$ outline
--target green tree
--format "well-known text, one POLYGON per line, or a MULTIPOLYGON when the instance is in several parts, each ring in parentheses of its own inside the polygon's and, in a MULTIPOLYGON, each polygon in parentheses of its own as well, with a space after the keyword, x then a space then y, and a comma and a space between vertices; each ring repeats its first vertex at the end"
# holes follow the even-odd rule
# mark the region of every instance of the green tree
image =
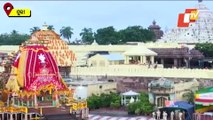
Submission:
POLYGON ((120 95, 116 93, 112 93, 110 94, 93 95, 91 96, 87 99, 88 107, 91 109, 97 109, 102 107, 107 108, 109 107, 114 108, 119 108, 120 106, 121 100, 120 102, 121 98, 120 100, 120 95))
POLYGON ((71 41, 70 40, 73 34, 73 27, 72 29, 69 25, 68 27, 62 27, 60 30, 61 37, 62 36, 66 39, 67 39, 69 44, 71 44, 71 41))
MULTIPOLYGON (((140 110, 141 106, 141 102, 140 101, 136 101, 138 102, 131 103, 127 106, 128 114, 134 114, 138 112, 138 111, 135 110, 139 109, 140 110)), ((141 112, 142 111, 140 111, 140 112, 141 112)))
POLYGON ((29 39, 29 35, 25 34, 19 34, 18 31, 14 30, 9 34, 5 33, 6 34, 0 34, 0 45, 22 45, 20 44, 27 40, 29 39))
POLYGON ((113 26, 108 26, 110 27, 102 28, 98 29, 94 36, 95 36, 95 40, 96 40, 98 44, 108 45, 109 44, 118 44, 119 42, 119 35, 117 31, 115 30, 113 26))
POLYGON ((139 96, 139 100, 144 103, 149 102, 149 97, 147 93, 143 92, 141 92, 139 96))
POLYGON ((55 30, 55 29, 53 25, 50 25, 46 28, 49 30, 55 30))
POLYGON ((34 28, 30 28, 30 33, 33 34, 35 32, 40 30, 40 28, 38 27, 32 27, 34 28))
POLYGON ((123 40, 120 42, 124 43, 129 42, 144 42, 153 41, 155 40, 155 36, 154 32, 150 31, 151 30, 144 29, 140 26, 131 26, 129 27, 128 27, 125 29, 119 31, 120 35, 120 39, 123 40))
POLYGON ((194 92, 192 91, 188 91, 190 92, 187 92, 182 95, 183 99, 184 99, 189 102, 189 103, 194 104, 194 92))
POLYGON ((87 99, 88 107, 91 109, 96 109, 100 108, 101 104, 101 102, 100 97, 96 95, 93 95, 87 99))
POLYGON ((115 100, 117 101, 111 102, 110 107, 115 108, 120 108, 121 106, 120 100, 115 100))
POLYGON ((14 30, 12 30, 11 35, 17 35, 18 33, 18 31, 14 30))
POLYGON ((140 92, 139 101, 132 103, 128 105, 128 113, 131 114, 138 114, 136 115, 141 114, 147 114, 151 113, 154 109, 154 107, 149 101, 148 94, 142 92, 141 94, 140 92))
POLYGON ((196 49, 203 53, 205 57, 213 57, 213 43, 199 43, 195 45, 195 49, 196 49))
POLYGON ((91 44, 94 40, 94 33, 92 32, 92 28, 86 28, 82 29, 82 32, 80 34, 81 38, 83 43, 87 44, 91 44))

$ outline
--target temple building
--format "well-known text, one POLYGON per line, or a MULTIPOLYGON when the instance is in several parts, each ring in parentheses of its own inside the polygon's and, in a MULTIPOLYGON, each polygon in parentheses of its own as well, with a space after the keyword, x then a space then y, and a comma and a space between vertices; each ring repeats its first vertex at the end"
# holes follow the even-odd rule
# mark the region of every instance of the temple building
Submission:
POLYGON ((155 20, 151 23, 153 24, 149 26, 148 29, 154 32, 155 36, 156 39, 160 39, 163 35, 163 31, 162 31, 160 26, 158 25, 156 25, 156 21, 155 20))
POLYGON ((59 70, 62 76, 68 76, 70 72, 71 67, 74 63, 76 61, 76 57, 74 53, 70 50, 69 51, 69 47, 65 41, 61 40, 60 36, 52 30, 48 30, 47 27, 49 26, 45 24, 44 26, 43 24, 43 29, 40 30, 33 33, 30 39, 31 40, 29 40, 22 44, 23 46, 33 44, 41 44, 45 46, 49 49, 50 52, 53 56, 56 61, 59 68, 59 70))
POLYGON ((198 43, 213 42, 213 13, 204 5, 202 1, 198 1, 200 2, 193 8, 195 8, 199 11, 198 18, 199 19, 194 22, 189 24, 189 27, 176 27, 172 29, 163 35, 162 39, 157 40, 160 42, 169 42, 186 43, 191 44, 198 43))

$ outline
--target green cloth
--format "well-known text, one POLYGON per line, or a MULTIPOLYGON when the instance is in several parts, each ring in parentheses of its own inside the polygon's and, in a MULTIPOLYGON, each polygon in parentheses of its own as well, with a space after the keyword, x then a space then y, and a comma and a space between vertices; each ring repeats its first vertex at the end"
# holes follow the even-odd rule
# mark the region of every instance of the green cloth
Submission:
POLYGON ((196 90, 196 94, 201 94, 206 93, 213 92, 213 87, 207 87, 209 88, 204 88, 197 91, 196 90))

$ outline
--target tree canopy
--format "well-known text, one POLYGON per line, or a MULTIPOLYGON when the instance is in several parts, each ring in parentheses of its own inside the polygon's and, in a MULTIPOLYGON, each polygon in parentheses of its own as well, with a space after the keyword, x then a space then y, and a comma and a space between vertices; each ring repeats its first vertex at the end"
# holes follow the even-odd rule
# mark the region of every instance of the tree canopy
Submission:
POLYGON ((60 30, 61 37, 62 36, 66 39, 67 39, 69 44, 72 42, 70 40, 73 34, 73 27, 72 29, 69 25, 68 27, 62 27, 60 30))
POLYGON ((82 29, 82 32, 80 34, 81 38, 83 43, 87 44, 91 44, 94 40, 94 33, 92 32, 92 28, 86 28, 82 29))
POLYGON ((199 50, 200 51, 204 54, 205 57, 213 57, 213 43, 198 43, 197 45, 196 43, 195 49, 199 50))
MULTIPOLYGON (((126 28, 121 30, 117 30, 112 26, 101 28, 97 29, 95 32, 91 29, 93 28, 83 28, 80 34, 79 34, 81 37, 81 39, 79 39, 72 41, 71 40, 73 34, 73 28, 72 28, 69 26, 65 27, 62 27, 60 30, 60 35, 64 38, 68 40, 68 44, 90 44, 95 40, 96 40, 98 44, 104 45, 115 44, 124 44, 128 42, 144 42, 155 41, 155 36, 153 32, 147 29, 145 29, 140 26, 130 26, 126 28)), ((0 34, 0 44, 5 45, 18 45, 29 38, 29 35, 25 34, 20 34, 15 30, 14 30, 10 33, 0 34)), ((35 27, 30 28, 30 34, 32 34, 35 32, 40 30, 40 28, 35 26, 35 27)), ((53 25, 49 25, 48 28, 49 30, 53 30, 55 29, 53 25)), ((212 54, 213 52, 210 51, 207 53, 212 54)))
POLYGON ((119 108, 121 106, 120 101, 121 103, 120 99, 121 101, 120 95, 116 93, 104 94, 104 93, 100 95, 93 95, 91 96, 87 99, 88 107, 91 109, 108 108, 110 107, 113 108, 119 108))
POLYGON ((40 30, 40 28, 35 26, 36 27, 30 28, 30 33, 33 34, 35 32, 40 30))
POLYGON ((46 28, 49 30, 55 30, 55 29, 53 25, 50 25, 46 28))
POLYGON ((98 44, 108 45, 109 44, 123 44, 127 42, 144 42, 155 41, 155 36, 154 32, 147 29, 145 29, 140 26, 131 26, 121 30, 117 31, 113 26, 110 26, 108 27, 97 29, 96 33, 94 34, 93 33, 91 28, 84 28, 80 34, 82 36, 81 38, 83 43, 86 44, 91 44, 94 38, 95 40, 96 40, 98 44), (92 36, 94 35, 94 37, 92 36))
POLYGON ((140 93, 139 100, 139 101, 132 103, 131 102, 128 106, 128 113, 131 114, 135 114, 139 115, 148 114, 152 112, 153 112, 154 108, 154 104, 153 106, 149 101, 149 98, 147 93, 142 93, 144 92, 140 93))
POLYGON ((144 29, 140 26, 131 26, 129 27, 128 27, 125 29, 119 31, 119 32, 121 36, 121 41, 122 43, 131 42, 143 42, 154 41, 155 39, 155 35, 152 31, 145 29, 144 29))
POLYGON ((95 34, 95 40, 96 40, 98 44, 108 45, 109 44, 118 44, 119 39, 119 35, 117 31, 115 30, 113 26, 108 26, 110 27, 102 28, 98 29, 96 33, 95 34))
POLYGON ((14 30, 9 34, 5 33, 6 34, 0 34, 0 45, 21 45, 21 43, 22 43, 27 40, 28 40, 30 36, 26 34, 19 34, 18 31, 14 30))

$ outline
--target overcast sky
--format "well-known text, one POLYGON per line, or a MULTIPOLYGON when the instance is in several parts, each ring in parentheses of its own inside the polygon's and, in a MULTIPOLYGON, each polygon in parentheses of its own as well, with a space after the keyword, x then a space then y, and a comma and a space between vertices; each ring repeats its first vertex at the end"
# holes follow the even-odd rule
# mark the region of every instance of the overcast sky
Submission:
MULTIPOLYGON (((62 26, 71 26, 74 30, 74 34, 71 39, 80 38, 79 34, 84 27, 92 28, 95 33, 96 29, 110 26, 114 26, 114 28, 118 30, 123 29, 129 26, 140 25, 146 28, 151 24, 154 19, 158 22, 156 23, 161 26, 162 30, 165 30, 165 28, 172 28, 177 26, 177 22, 178 14, 184 12, 186 8, 193 8, 199 2, 195 1, 187 1, 183 0, 175 1, 29 1, 15 1, 11 2, 15 8, 30 8, 32 12, 32 16, 29 18, 11 18, 7 17, 3 9, 3 5, 7 2, 0 2, 1 7, 0 12, 0 33, 10 32, 14 29, 22 33, 29 33, 29 29, 35 26, 41 27, 45 22, 49 25, 53 25, 58 34, 62 26)), ((213 11, 213 1, 204 1, 203 3, 211 10, 213 11)))

